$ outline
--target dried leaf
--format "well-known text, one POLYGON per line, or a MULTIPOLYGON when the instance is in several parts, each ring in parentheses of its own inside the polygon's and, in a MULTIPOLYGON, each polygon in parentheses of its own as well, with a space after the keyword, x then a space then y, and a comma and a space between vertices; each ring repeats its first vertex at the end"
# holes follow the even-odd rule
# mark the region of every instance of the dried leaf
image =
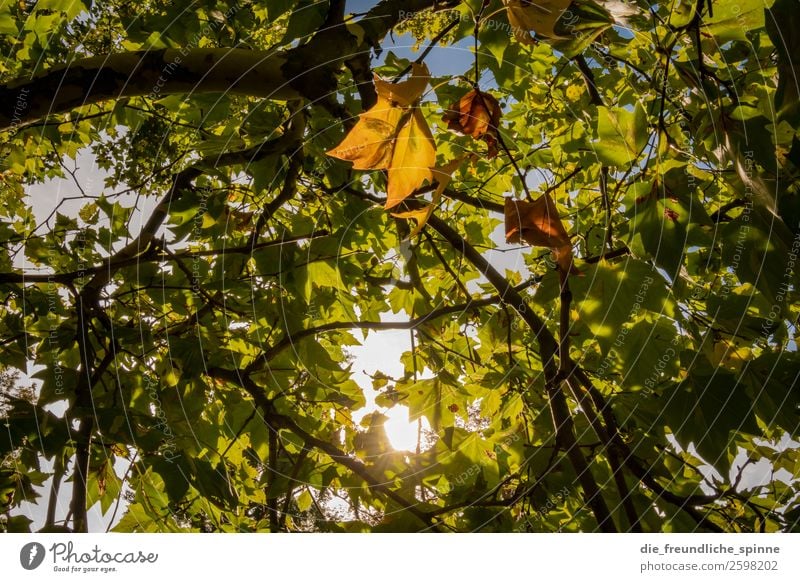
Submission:
POLYGON ((401 202, 427 181, 433 183, 433 173, 432 168, 435 164, 436 152, 434 139, 424 117, 419 109, 414 109, 410 121, 403 126, 397 137, 388 173, 388 193, 385 208, 392 208, 401 202))
POLYGON ((573 0, 505 0, 509 22, 516 38, 523 42, 532 44, 533 40, 528 33, 534 31, 537 37, 542 36, 552 39, 563 38, 555 33, 555 25, 563 13, 570 5, 573 0))
POLYGON ((494 158, 497 154, 497 128, 500 122, 501 110, 498 100, 490 94, 473 89, 462 97, 459 101, 452 104, 445 112, 442 119, 448 123, 448 129, 486 141, 489 146, 488 158, 494 158))
POLYGON ((449 129, 477 138, 483 137, 488 132, 495 132, 501 113, 499 102, 492 95, 476 90, 472 90, 466 94, 457 102, 450 106, 443 116, 443 120, 448 122, 449 129))
POLYGON ((579 274, 572 264, 573 258, 570 238, 559 216, 554 202, 548 194, 544 194, 533 202, 519 201, 508 198, 505 201, 505 220, 506 240, 510 243, 517 243, 524 241, 534 246, 550 247, 561 272, 569 274, 579 274))
POLYGON ((397 136, 400 124, 403 119, 403 109, 391 105, 389 100, 379 96, 377 103, 366 112, 361 114, 357 123, 338 146, 326 153, 331 156, 347 161, 353 162, 353 168, 358 170, 381 169, 388 168, 392 159, 394 140, 397 136))
POLYGON ((408 107, 414 104, 422 95, 430 80, 430 74, 426 65, 414 63, 412 67, 411 77, 406 81, 398 83, 392 83, 381 79, 376 75, 374 79, 375 88, 379 97, 402 107, 408 107))
POLYGON ((509 198, 505 199, 505 215, 506 241, 512 243, 518 243, 522 240, 534 246, 557 247, 570 244, 570 239, 560 219, 554 202, 547 193, 532 202, 514 200, 509 198))

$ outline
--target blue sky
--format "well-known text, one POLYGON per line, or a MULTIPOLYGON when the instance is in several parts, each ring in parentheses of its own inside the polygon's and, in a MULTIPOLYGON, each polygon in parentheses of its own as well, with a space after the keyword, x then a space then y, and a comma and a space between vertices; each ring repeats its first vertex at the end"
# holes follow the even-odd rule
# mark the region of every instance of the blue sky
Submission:
MULTIPOLYGON (((426 62, 434 77, 446 74, 461 74, 471 66, 473 60, 471 39, 465 39, 452 46, 442 47, 436 46, 426 58, 426 62)), ((382 44, 384 55, 390 50, 400 57, 414 59, 418 56, 411 49, 415 40, 409 35, 387 35, 382 44)), ((377 1, 361 0, 351 0, 347 2, 346 9, 348 13, 360 14, 368 11, 376 5, 377 1)), ((424 49, 428 43, 424 43, 420 50, 424 49)))

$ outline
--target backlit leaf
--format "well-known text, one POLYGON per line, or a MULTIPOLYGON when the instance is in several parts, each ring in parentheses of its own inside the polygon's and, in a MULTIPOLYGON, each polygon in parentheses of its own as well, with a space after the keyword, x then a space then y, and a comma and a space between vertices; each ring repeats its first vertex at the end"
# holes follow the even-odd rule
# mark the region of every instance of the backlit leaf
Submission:
POLYGON ((559 38, 554 29, 563 12, 570 6, 573 0, 505 0, 509 22, 516 38, 524 42, 531 42, 528 32, 535 32, 537 37, 542 36, 550 38, 559 38))
POLYGON ((388 99, 381 97, 376 104, 366 112, 361 114, 358 122, 339 145, 327 153, 332 156, 344 160, 353 162, 353 168, 361 170, 378 169, 387 169, 391 162, 395 139, 399 130, 399 125, 403 116, 403 110, 391 104, 388 99))
POLYGON ((420 110, 415 109, 410 120, 399 132, 396 142, 388 173, 388 194, 386 204, 387 209, 397 205, 425 183, 433 181, 433 172, 432 168, 435 164, 436 158, 435 142, 425 119, 420 110))

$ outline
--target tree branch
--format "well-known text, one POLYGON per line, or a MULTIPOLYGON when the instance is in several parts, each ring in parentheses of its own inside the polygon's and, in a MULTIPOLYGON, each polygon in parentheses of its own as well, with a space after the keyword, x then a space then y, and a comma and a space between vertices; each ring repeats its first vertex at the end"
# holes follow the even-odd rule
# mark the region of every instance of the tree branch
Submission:
POLYGON ((262 370, 266 364, 281 352, 301 340, 324 332, 351 329, 382 330, 405 329, 414 329, 424 324, 443 316, 478 308, 497 303, 503 300, 498 295, 482 299, 471 299, 466 303, 439 308, 419 317, 404 321, 371 321, 329 322, 318 326, 289 333, 268 349, 263 352, 262 356, 245 368, 245 374, 250 374, 262 370))
POLYGON ((417 11, 434 6, 436 0, 384 0, 370 10, 358 23, 365 32, 361 43, 345 25, 332 20, 329 26, 323 26, 309 42, 280 53, 234 48, 180 48, 102 55, 81 59, 28 78, 22 78, 0 87, 0 130, 16 130, 44 117, 102 101, 147 95, 157 98, 170 94, 222 93, 285 100, 307 99, 313 101, 333 92, 336 87, 336 72, 346 60, 375 46, 400 19, 400 13, 417 11))
POLYGON ((533 331, 538 344, 545 377, 545 383, 556 436, 556 444, 566 452, 582 486, 586 502, 592 510, 601 530, 608 532, 616 531, 610 512, 586 461, 578 446, 574 431, 574 426, 565 395, 559 385, 559 377, 556 361, 559 345, 544 323, 507 280, 473 247, 438 216, 430 216, 428 224, 443 236, 454 249, 459 252, 482 273, 497 290, 502 300, 512 306, 533 331))
POLYGON ((307 447, 312 447, 320 450, 329 456, 333 461, 346 467, 361 478, 374 490, 379 492, 399 505, 416 517, 426 526, 434 530, 439 530, 433 517, 417 507, 418 503, 409 501, 388 486, 391 481, 384 481, 373 475, 367 466, 356 458, 346 453, 333 444, 313 436, 298 425, 290 418, 276 412, 271 401, 266 396, 262 388, 253 381, 245 371, 234 371, 216 368, 210 368, 207 373, 212 376, 224 380, 241 387, 250 395, 261 410, 270 432, 283 427, 302 439, 307 447))

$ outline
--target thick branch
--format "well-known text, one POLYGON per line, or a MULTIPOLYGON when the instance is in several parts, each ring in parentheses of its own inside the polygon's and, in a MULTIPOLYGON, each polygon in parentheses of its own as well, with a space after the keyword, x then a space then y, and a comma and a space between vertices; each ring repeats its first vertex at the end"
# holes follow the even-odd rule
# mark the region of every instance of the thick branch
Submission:
POLYGON ((27 79, 14 82, 0 89, 0 128, 4 130, 20 127, 50 115, 103 101, 129 97, 151 95, 155 98, 170 94, 221 92, 286 100, 303 98, 301 94, 289 83, 282 71, 287 58, 264 51, 220 48, 172 49, 123 53, 86 58, 27 79))
POLYGON ((611 532, 616 531, 611 515, 586 460, 580 450, 575 436, 573 420, 567 402, 566 397, 560 386, 556 356, 559 350, 559 344, 544 323, 534 312, 519 293, 480 253, 440 218, 432 216, 427 223, 443 236, 454 249, 459 252, 482 273, 497 290, 504 302, 512 306, 534 332, 539 346, 556 437, 556 444, 566 452, 582 486, 587 504, 590 506, 602 531, 611 532))
MULTIPOLYGON (((576 366, 574 370, 574 375, 583 386, 590 398, 592 403, 604 420, 607 430, 604 436, 607 446, 620 461, 648 488, 659 497, 681 509, 693 518, 696 522, 712 531, 721 532, 721 528, 706 518, 694 507, 710 504, 720 498, 722 494, 708 495, 693 495, 681 496, 673 493, 658 483, 648 468, 645 468, 635 456, 623 439, 619 429, 619 425, 609 404, 582 369, 576 366)), ((590 409, 589 403, 583 403, 590 409)))
POLYGON ((63 113, 80 106, 128 97, 151 95, 156 98, 169 94, 227 93, 283 100, 308 99, 314 101, 336 90, 335 72, 345 61, 361 53, 368 53, 400 19, 400 13, 422 10, 434 5, 434 0, 383 0, 358 22, 365 34, 361 44, 345 25, 325 26, 307 43, 281 53, 229 48, 182 48, 103 55, 82 59, 28 78, 16 80, 0 88, 0 130, 17 129, 52 114, 63 113))

